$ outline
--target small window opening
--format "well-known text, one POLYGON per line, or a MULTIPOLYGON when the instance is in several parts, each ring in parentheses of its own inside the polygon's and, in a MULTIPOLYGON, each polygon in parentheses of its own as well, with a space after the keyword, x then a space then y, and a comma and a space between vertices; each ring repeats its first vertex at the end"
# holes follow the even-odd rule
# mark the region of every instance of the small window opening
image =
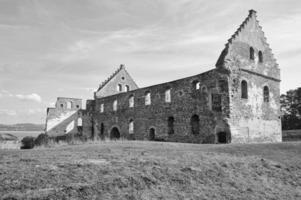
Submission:
POLYGON ((125 86, 125 90, 126 92, 130 91, 130 86, 128 85, 125 86))
POLYGON ((82 118, 78 118, 77 125, 78 126, 82 126, 82 118))
POLYGON ((132 118, 129 122, 129 134, 133 134, 134 132, 134 121, 132 118))
POLYGON ((246 99, 248 99, 248 86, 246 81, 244 79, 241 83, 241 98, 246 99))
POLYGON ((123 85, 119 84, 117 86, 117 91, 120 92, 122 91, 122 86, 123 85))
POLYGON ((191 118, 190 122, 191 126, 191 131, 193 135, 195 135, 199 134, 200 126, 200 120, 198 115, 193 115, 191 118))
POLYGON ((155 139, 155 129, 154 128, 150 128, 149 131, 149 139, 150 141, 154 141, 155 139))
POLYGON ((117 108, 118 104, 117 100, 114 100, 113 105, 113 111, 117 111, 117 108))
POLYGON ((201 86, 200 82, 196 80, 194 81, 193 82, 193 87, 195 90, 199 90, 201 86))
POLYGON ((103 113, 104 111, 104 104, 101 104, 100 107, 100 112, 103 113))
POLYGON ((72 103, 68 101, 67 104, 67 109, 71 109, 72 107, 72 103))
POLYGON ((253 47, 250 47, 250 53, 249 51, 250 55, 250 60, 254 60, 254 51, 253 47))
POLYGON ((60 107, 63 108, 65 106, 62 104, 60 104, 60 107))
POLYGON ((145 105, 150 105, 151 103, 151 93, 150 92, 146 92, 145 95, 145 105))
POLYGON ((207 93, 207 87, 203 85, 201 90, 203 94, 204 93, 207 93))
POLYGON ((170 103, 171 101, 171 90, 169 89, 168 88, 165 92, 165 102, 170 103))
POLYGON ((99 137, 102 138, 103 138, 105 132, 105 128, 104 123, 102 123, 100 124, 100 128, 99 137))
POLYGON ((259 63, 263 63, 263 55, 262 51, 259 51, 258 55, 259 59, 259 63))
POLYGON ((269 88, 266 86, 265 85, 263 92, 264 98, 264 102, 269 102, 269 88))
POLYGON ((170 116, 172 117, 168 117, 168 134, 170 135, 174 134, 174 117, 170 116))
POLYGON ((83 130, 82 124, 83 122, 82 123, 82 118, 78 118, 77 123, 77 129, 79 134, 81 135, 83 130))
POLYGON ((211 97, 212 100, 210 101, 212 101, 211 106, 213 108, 210 108, 214 111, 218 112, 222 112, 222 98, 221 94, 212 94, 211 97))
POLYGON ((129 106, 130 108, 134 107, 134 97, 132 94, 129 98, 129 106))

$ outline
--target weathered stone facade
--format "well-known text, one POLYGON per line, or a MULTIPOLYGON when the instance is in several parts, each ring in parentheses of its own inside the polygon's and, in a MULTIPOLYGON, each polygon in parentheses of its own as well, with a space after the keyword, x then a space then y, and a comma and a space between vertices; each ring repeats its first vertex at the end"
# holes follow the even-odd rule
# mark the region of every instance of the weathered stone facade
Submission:
MULTIPOLYGON (((204 73, 174 81, 143 88, 138 87, 122 65, 108 80, 101 84, 94 96, 94 100, 88 100, 86 110, 80 110, 76 113, 83 121, 83 134, 91 138, 124 138, 142 140, 159 140, 179 142, 206 143, 218 143, 277 142, 281 141, 281 129, 279 97, 280 93, 280 70, 267 43, 263 32, 256 19, 256 11, 250 10, 249 15, 236 32, 229 40, 216 64, 216 68, 204 73)), ((63 129, 58 124, 57 129, 63 129)))
POLYGON ((48 108, 47 111, 46 125, 45 129, 46 133, 50 136, 60 136, 68 133, 73 134, 78 132, 78 122, 82 121, 81 116, 81 112, 78 112, 81 110, 82 106, 82 101, 83 100, 74 98, 58 97, 55 106, 55 108, 48 108))

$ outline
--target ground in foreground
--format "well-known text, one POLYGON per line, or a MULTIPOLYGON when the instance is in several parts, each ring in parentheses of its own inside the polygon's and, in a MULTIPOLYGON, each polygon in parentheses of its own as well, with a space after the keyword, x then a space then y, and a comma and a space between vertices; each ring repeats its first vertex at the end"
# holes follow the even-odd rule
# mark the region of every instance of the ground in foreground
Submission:
POLYGON ((0 199, 6 199, 135 199, 264 199, 301 199, 301 143, 255 144, 205 145, 147 142, 134 142, 121 141, 117 142, 103 142, 91 144, 63 146, 57 148, 25 150, 0 150, 0 199))

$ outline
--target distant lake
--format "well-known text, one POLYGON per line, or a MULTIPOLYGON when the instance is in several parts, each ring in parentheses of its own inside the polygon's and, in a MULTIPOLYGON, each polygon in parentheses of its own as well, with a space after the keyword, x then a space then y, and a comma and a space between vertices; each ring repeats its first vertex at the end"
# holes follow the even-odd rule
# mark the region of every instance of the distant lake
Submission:
POLYGON ((24 137, 27 136, 31 136, 36 137, 44 131, 0 131, 0 135, 2 133, 8 133, 13 135, 17 137, 18 137, 19 141, 20 140, 24 137))

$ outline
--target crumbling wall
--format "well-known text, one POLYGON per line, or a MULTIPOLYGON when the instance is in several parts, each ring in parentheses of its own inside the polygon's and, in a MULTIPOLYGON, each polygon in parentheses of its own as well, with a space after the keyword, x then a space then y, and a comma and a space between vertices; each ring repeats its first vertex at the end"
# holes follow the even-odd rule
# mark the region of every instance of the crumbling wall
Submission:
POLYGON ((48 135, 52 137, 61 136, 67 134, 73 134, 78 133, 78 119, 81 118, 81 112, 79 112, 82 107, 82 103, 81 99, 58 97, 55 106, 55 108, 47 108, 46 126, 46 130, 45 131, 48 135))
POLYGON ((109 137, 113 128, 117 127, 120 132, 121 137, 142 140, 149 139, 150 128, 155 128, 155 138, 159 140, 182 142, 205 143, 212 143, 216 142, 216 132, 215 134, 216 124, 224 124, 223 117, 229 115, 228 75, 221 70, 213 70, 208 72, 194 76, 162 84, 152 86, 110 96, 96 99, 94 109, 92 113, 93 116, 94 130, 97 134, 109 137), (199 119, 199 134, 192 134, 191 119, 192 115, 198 115, 199 119), (212 95, 220 95, 220 105, 215 105, 216 107, 220 107, 220 110, 215 111, 211 108, 217 103, 212 101, 212 95), (173 117, 174 121, 173 126, 174 132, 169 135, 168 120, 169 117, 173 117), (151 92, 151 105, 145 105, 145 96, 146 92, 151 92), (165 93, 169 88, 171 92, 171 103, 165 102, 165 93), (134 120, 134 135, 129 134, 129 124, 130 120, 134 120), (134 108, 129 108, 129 97, 134 95, 134 108), (117 99, 118 111, 113 111, 113 102, 117 99), (101 103, 104 107, 104 112, 101 114, 101 103), (197 90, 195 82, 200 82, 197 90))

